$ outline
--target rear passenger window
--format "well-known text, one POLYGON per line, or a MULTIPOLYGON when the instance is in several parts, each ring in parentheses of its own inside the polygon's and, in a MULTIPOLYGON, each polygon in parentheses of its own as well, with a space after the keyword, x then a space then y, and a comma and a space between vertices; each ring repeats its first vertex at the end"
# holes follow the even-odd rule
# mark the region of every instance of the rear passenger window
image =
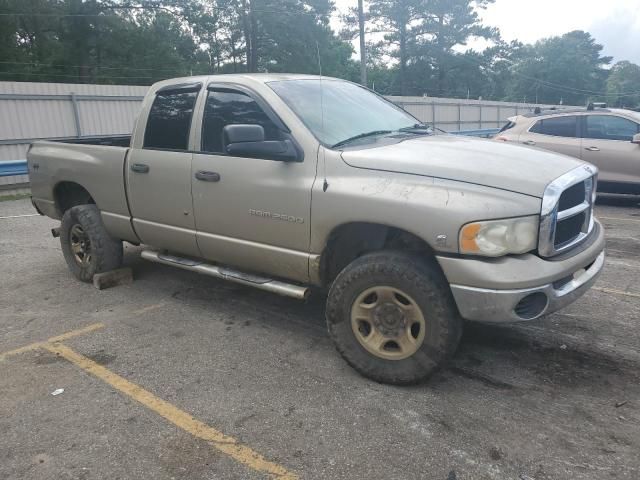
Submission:
POLYGON ((631 141, 634 135, 639 132, 639 125, 633 121, 620 117, 609 115, 588 115, 586 121, 586 127, 585 138, 596 139, 612 140, 631 141))
POLYGON ((533 133, 564 137, 577 137, 577 116, 564 116, 562 117, 558 117, 539 120, 529 131, 533 133))
POLYGON ((175 150, 187 150, 191 120, 198 91, 168 91, 158 93, 150 111, 145 132, 144 143, 144 148, 149 148, 175 150))
POLYGON ((224 151, 223 138, 222 132, 225 126, 235 124, 245 124, 260 125, 264 128, 265 140, 282 140, 282 135, 279 129, 255 100, 245 93, 234 90, 221 89, 209 92, 204 112, 202 132, 202 151, 220 153, 224 151))

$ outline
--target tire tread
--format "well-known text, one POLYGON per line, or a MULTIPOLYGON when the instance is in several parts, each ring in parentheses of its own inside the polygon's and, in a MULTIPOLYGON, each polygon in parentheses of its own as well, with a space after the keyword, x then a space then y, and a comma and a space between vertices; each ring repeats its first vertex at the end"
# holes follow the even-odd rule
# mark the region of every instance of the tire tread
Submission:
POLYGON ((329 333, 342 357, 355 369, 365 376, 381 383, 408 385, 422 382, 445 364, 454 354, 462 333, 462 322, 448 285, 435 260, 422 258, 405 252, 384 251, 364 255, 347 266, 338 276, 331 287, 327 301, 326 315, 329 333), (350 287, 372 277, 388 278, 392 281, 400 279, 418 292, 422 298, 416 301, 428 304, 433 308, 428 320, 436 321, 438 334, 435 343, 423 346, 433 364, 425 368, 421 365, 398 372, 393 361, 386 361, 375 357, 364 350, 353 349, 353 343, 341 338, 344 332, 337 328, 340 322, 350 322, 349 313, 345 311, 345 300, 350 294, 350 287))

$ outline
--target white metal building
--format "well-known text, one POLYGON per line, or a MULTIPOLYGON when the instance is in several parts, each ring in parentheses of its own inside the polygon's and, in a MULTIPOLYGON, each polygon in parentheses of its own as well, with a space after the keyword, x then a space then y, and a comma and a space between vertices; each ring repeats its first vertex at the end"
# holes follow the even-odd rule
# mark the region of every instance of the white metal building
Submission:
MULTIPOLYGON (((0 161, 15 160, 24 160, 28 145, 35 140, 103 135, 130 134, 141 102, 149 87, 135 86, 16 82, 0 82, 0 161)), ((423 121, 446 131, 452 131, 495 128, 500 127, 508 117, 531 110, 535 106, 515 103, 423 97, 388 97, 423 121)), ((6 189, 15 184, 25 184, 29 181, 26 175, 0 178, 0 189, 6 189)))

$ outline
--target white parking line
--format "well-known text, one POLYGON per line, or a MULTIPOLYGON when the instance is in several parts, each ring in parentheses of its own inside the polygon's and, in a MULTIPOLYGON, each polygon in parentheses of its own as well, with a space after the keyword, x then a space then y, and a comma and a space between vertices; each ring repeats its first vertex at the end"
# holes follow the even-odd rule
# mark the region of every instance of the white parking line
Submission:
POLYGON ((0 219, 7 219, 18 218, 29 217, 40 216, 40 215, 36 213, 37 214, 30 214, 18 215, 4 216, 0 216, 0 219))
POLYGON ((601 292, 610 294, 626 296, 636 298, 640 298, 640 293, 637 293, 608 288, 592 287, 592 290, 600 291, 601 292))
POLYGON ((602 216, 596 215, 597 220, 598 219, 605 220, 619 221, 626 222, 631 222, 640 223, 640 219, 636 218, 613 217, 602 216))

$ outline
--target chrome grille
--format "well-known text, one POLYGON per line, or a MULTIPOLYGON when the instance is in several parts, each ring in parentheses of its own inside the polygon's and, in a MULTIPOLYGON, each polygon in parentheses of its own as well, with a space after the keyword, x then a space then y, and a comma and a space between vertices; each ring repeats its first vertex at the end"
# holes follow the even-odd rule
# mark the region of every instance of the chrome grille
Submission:
POLYGON ((597 174, 597 168, 591 165, 582 165, 557 179, 547 186, 543 195, 538 248, 540 255, 544 257, 550 257, 563 252, 581 243, 589 234, 594 227, 593 208, 596 194, 597 174))

